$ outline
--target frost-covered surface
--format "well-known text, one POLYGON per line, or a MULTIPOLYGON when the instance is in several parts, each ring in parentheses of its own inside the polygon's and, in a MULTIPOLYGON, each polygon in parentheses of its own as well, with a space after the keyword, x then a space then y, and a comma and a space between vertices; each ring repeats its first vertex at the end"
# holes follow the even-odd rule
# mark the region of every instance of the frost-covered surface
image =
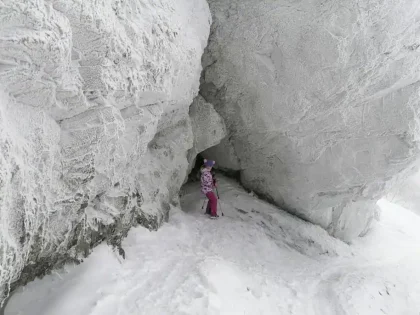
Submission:
POLYGON ((188 155, 189 167, 188 174, 194 166, 197 154, 198 154, 211 147, 215 146, 220 143, 223 138, 227 136, 227 130, 222 118, 220 116, 215 110, 212 104, 206 102, 199 94, 194 100, 190 107, 189 112, 193 134, 193 147, 189 150, 188 155))
POLYGON ((168 213, 170 203, 177 203, 178 193, 188 165, 186 156, 193 143, 192 131, 188 114, 189 106, 197 94, 201 69, 201 55, 207 43, 211 19, 207 3, 203 0, 129 0, 125 1, 47 0, 5 0, 0 3, 0 258, 0 290, 19 277, 23 268, 21 282, 26 282, 35 275, 43 273, 61 261, 77 258, 80 252, 86 254, 91 246, 104 239, 116 244, 132 225, 139 223, 151 229, 157 228, 168 213))
POLYGON ((335 236, 348 240, 365 233, 374 214, 376 201, 384 194, 396 175, 404 170, 418 158, 418 112, 420 97, 420 2, 416 0, 309 1, 267 0, 209 0, 214 22, 208 50, 203 59, 205 69, 200 92, 207 101, 212 103, 223 118, 230 132, 229 142, 224 142, 222 148, 212 150, 217 151, 219 164, 228 168, 232 165, 242 170, 242 181, 247 187, 267 196, 286 209, 322 226, 335 236))
POLYGON ((416 171, 416 172, 399 183, 386 195, 386 199, 405 208, 410 210, 420 215, 420 171, 416 171))
POLYGON ((219 177, 222 210, 226 216, 210 221, 201 208, 202 197, 196 184, 186 187, 182 200, 183 212, 173 207, 168 221, 156 233, 140 227, 133 229, 123 243, 126 254, 125 261, 105 245, 100 245, 84 263, 78 266, 69 265, 42 280, 37 280, 16 292, 6 307, 5 315, 82 315, 197 314, 249 314, 346 315, 365 314, 373 315, 394 314, 417 315, 420 309, 420 270, 419 231, 420 217, 404 209, 381 200, 382 219, 366 237, 349 246, 330 236, 321 228, 298 219, 245 193, 237 184, 219 177))

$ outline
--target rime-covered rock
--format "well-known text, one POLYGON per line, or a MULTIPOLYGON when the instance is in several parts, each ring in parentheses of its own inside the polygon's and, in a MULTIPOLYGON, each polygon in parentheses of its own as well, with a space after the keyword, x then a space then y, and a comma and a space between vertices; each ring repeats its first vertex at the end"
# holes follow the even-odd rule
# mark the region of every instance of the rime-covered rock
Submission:
POLYGON ((188 114, 189 106, 198 92, 202 53, 207 43, 211 20, 207 3, 203 0, 115 0, 109 1, 53 0, 5 0, 0 5, 0 212, 1 221, 0 238, 1 258, 0 286, 7 289, 7 284, 20 279, 19 283, 23 283, 65 261, 79 258, 81 253, 87 254, 90 248, 104 239, 117 246, 130 227, 138 223, 155 230, 168 213, 171 203, 177 203, 179 189, 184 179, 188 164, 186 156, 193 143, 191 124, 188 114))
POLYGON ((201 153, 207 149, 218 145, 227 134, 227 130, 222 118, 220 116, 215 110, 212 104, 206 102, 199 94, 194 100, 190 108, 189 115, 191 120, 193 135, 193 146, 188 153, 188 158, 189 164, 188 173, 191 171, 195 163, 197 154, 201 153))
POLYGON ((386 199, 403 207, 410 210, 416 214, 420 215, 420 173, 418 169, 412 174, 404 180, 401 180, 398 184, 394 186, 386 196, 386 199))
POLYGON ((200 92, 207 101, 212 103, 223 118, 230 132, 229 141, 224 143, 225 148, 216 148, 219 161, 228 160, 238 160, 243 185, 266 196, 285 209, 322 226, 335 236, 348 240, 365 233, 374 214, 376 201, 385 193, 389 183, 418 159, 420 63, 420 8, 417 0, 380 1, 376 0, 351 1, 343 0, 333 1, 209 0, 214 22, 208 48, 204 58, 204 71, 200 92))

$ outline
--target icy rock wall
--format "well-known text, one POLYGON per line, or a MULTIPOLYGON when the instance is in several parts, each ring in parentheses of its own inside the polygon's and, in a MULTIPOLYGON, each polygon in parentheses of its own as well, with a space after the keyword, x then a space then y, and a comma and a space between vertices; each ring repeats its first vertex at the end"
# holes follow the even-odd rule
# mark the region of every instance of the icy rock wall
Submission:
POLYGON ((227 134, 227 130, 223 120, 219 114, 215 110, 212 104, 206 102, 199 94, 194 100, 190 107, 189 114, 192 126, 193 136, 193 147, 188 152, 187 158, 189 163, 188 172, 189 174, 194 167, 197 155, 207 149, 218 145, 227 134))
POLYGON ((420 63, 420 2, 416 0, 373 0, 351 1, 344 0, 302 1, 208 0, 214 21, 208 48, 203 58, 204 71, 200 92, 207 101, 212 103, 226 122, 230 135, 221 148, 216 147, 211 150, 217 152, 219 165, 240 168, 243 185, 266 196, 282 207, 325 228, 333 235, 345 240, 350 240, 366 232, 375 212, 375 203, 382 196, 397 176, 418 159, 420 63))
POLYGON ((398 184, 394 186, 386 196, 386 199, 403 207, 410 210, 416 214, 420 215, 420 172, 417 168, 417 170, 413 170, 413 174, 402 180, 398 184))
POLYGON ((189 106, 198 92, 202 54, 207 43, 211 21, 208 5, 204 0, 87 0, 4 0, 0 4, 0 287, 6 295, 11 283, 22 284, 44 273, 62 262, 79 258, 81 253, 86 255, 92 246, 105 239, 115 245, 133 224, 141 224, 155 230, 164 219, 172 203, 178 203, 178 193, 188 167, 187 153, 193 144, 192 129, 188 114, 189 106))

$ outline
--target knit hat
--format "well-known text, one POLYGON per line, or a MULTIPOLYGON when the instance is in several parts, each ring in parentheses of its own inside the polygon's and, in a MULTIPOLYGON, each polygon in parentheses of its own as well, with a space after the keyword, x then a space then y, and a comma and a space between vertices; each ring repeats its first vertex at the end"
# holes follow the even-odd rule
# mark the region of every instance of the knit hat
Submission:
POLYGON ((213 167, 215 165, 215 161, 211 160, 204 159, 204 165, 207 167, 213 167))

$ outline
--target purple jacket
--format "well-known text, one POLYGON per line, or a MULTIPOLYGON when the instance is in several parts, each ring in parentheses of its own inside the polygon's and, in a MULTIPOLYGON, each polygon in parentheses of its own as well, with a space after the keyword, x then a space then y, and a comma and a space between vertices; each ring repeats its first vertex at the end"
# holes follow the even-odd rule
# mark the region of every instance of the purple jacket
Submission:
POLYGON ((206 194, 213 191, 213 179, 212 175, 208 169, 206 168, 205 168, 201 170, 201 192, 204 194, 206 194))

